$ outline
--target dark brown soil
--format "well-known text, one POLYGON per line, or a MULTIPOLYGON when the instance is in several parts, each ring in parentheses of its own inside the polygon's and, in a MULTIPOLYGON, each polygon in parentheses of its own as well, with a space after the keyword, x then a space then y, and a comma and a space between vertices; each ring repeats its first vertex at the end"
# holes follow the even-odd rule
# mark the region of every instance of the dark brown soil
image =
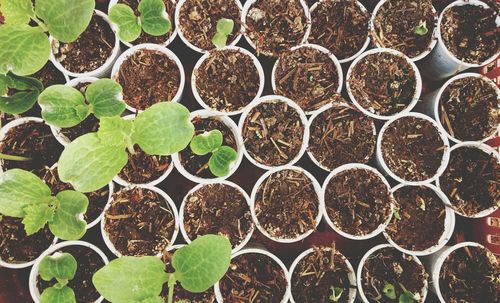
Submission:
POLYGON ((255 212, 259 223, 271 237, 282 239, 294 239, 316 228, 319 209, 319 199, 312 182, 306 174, 297 170, 286 169, 273 173, 266 178, 257 189, 255 200, 255 212))
POLYGON ((467 141, 479 141, 494 134, 500 122, 498 111, 500 103, 495 87, 485 79, 473 77, 468 77, 455 80, 450 83, 441 96, 439 110, 441 123, 448 133, 452 136, 460 140, 467 141))
POLYGON ((54 41, 52 46, 55 58, 64 67, 69 71, 76 73, 83 73, 93 71, 104 65, 111 55, 115 44, 115 35, 110 26, 104 19, 94 13, 90 23, 86 30, 82 33, 76 41, 69 43, 54 41))
POLYGON ((22 218, 15 218, 0 215, 0 259, 5 262, 10 263, 22 263, 32 261, 34 260, 52 244, 54 237, 50 232, 47 225, 36 233, 30 236, 26 235, 22 222, 22 218))
POLYGON ((445 223, 446 212, 444 203, 436 193, 431 188, 423 186, 404 186, 394 192, 393 194, 398 207, 399 219, 394 216, 391 222, 386 229, 386 231, 392 240, 402 248, 413 251, 422 251, 437 245, 445 229, 444 223, 445 223))
POLYGON ((303 8, 299 0, 257 0, 250 8, 246 17, 246 34, 255 45, 257 54, 263 54, 267 56, 277 57, 281 53, 301 43, 305 36, 309 20, 307 19, 303 8))
POLYGON ((253 224, 249 206, 245 197, 238 189, 228 185, 218 183, 203 186, 193 193, 186 197, 186 203, 184 209, 184 216, 183 221, 186 232, 191 240, 193 240, 200 236, 208 234, 220 234, 228 237, 234 248, 242 243, 253 228, 253 224))
POLYGON ((332 178, 327 185, 325 193, 325 205, 328 216, 333 223, 341 230, 352 235, 359 236, 368 234, 376 230, 379 226, 387 221, 391 213, 391 206, 393 199, 386 185, 378 175, 371 171, 357 168, 345 170, 332 178))
POLYGON ((312 22, 311 31, 308 42, 321 45, 330 50, 339 60, 346 59, 356 54, 363 46, 367 38, 368 33, 370 14, 362 11, 358 5, 356 0, 347 0, 339 1, 332 0, 320 2, 318 5, 311 13, 312 22))
POLYGON ((366 261, 363 267, 361 281, 363 290, 365 295, 370 301, 384 303, 389 303, 398 302, 398 300, 392 300, 384 295, 383 290, 386 282, 392 284, 395 288, 397 299, 403 292, 402 285, 409 291, 415 295, 419 294, 421 299, 413 302, 423 302, 422 297, 422 290, 424 286, 424 282, 428 276, 423 266, 417 263, 413 260, 412 256, 401 253, 394 248, 383 248, 373 253, 366 261))
POLYGON ((377 115, 388 116, 394 115, 406 109, 411 102, 415 94, 417 82, 415 72, 405 58, 388 53, 376 53, 368 55, 360 60, 356 65, 352 67, 352 71, 348 80, 351 92, 358 103, 365 109, 377 115))
POLYGON ((223 18, 233 20, 234 26, 232 33, 228 37, 227 44, 229 45, 234 41, 241 30, 241 11, 235 0, 186 0, 180 9, 179 18, 179 22, 182 26, 178 29, 186 39, 195 46, 203 50, 209 50, 215 48, 212 42, 212 38, 216 35, 216 26, 218 21, 223 18))
POLYGON ((373 121, 368 117, 349 105, 342 99, 339 100, 344 102, 336 105, 318 115, 312 122, 310 128, 309 151, 319 163, 329 170, 332 170, 344 164, 351 163, 367 163, 373 155, 375 148, 376 136, 374 132, 374 128, 373 121))
MULTIPOLYGON (((153 36, 148 34, 141 30, 141 35, 131 43, 135 45, 145 43, 163 44, 171 37, 175 30, 175 24, 174 20, 175 10, 175 1, 169 0, 163 0, 171 25, 171 30, 165 34, 161 36, 153 36)), ((141 0, 118 0, 117 4, 118 3, 126 4, 133 9, 136 16, 140 16, 140 12, 138 10, 138 6, 141 0)))
POLYGON ((476 64, 480 64, 496 54, 500 51, 500 32, 496 22, 498 18, 498 10, 491 8, 487 9, 474 5, 454 6, 443 13, 441 28, 441 35, 444 43, 448 50, 457 58, 467 63, 476 64))
POLYGON ((486 153, 479 149, 471 147, 462 147, 451 151, 449 164, 443 174, 439 179, 439 186, 448 197, 455 210, 464 215, 471 216, 494 206, 500 207, 500 193, 497 186, 500 175, 500 164, 494 155, 486 153))
POLYGON ((13 115, 7 114, 3 112, 0 112, 0 127, 2 127, 6 125, 8 123, 16 119, 15 118, 13 115))
POLYGON ((255 98, 259 90, 260 80, 258 71, 252 58, 244 53, 236 50, 226 50, 212 51, 209 57, 202 63, 198 69, 194 71, 196 78, 196 88, 200 96, 207 105, 216 110, 224 112, 232 112, 241 110, 255 98))
POLYGON ((123 96, 125 103, 139 110, 143 110, 157 103, 162 102, 172 101, 179 89, 181 76, 179 68, 174 60, 170 59, 166 54, 154 50, 142 49, 135 52, 124 61, 119 70, 116 81, 123 87, 123 96))
POLYGON ((44 87, 44 88, 57 84, 65 84, 66 80, 62 72, 57 69, 53 64, 51 61, 48 61, 43 68, 34 74, 30 76, 35 78, 41 81, 44 87))
POLYGON ((50 167, 57 162, 63 149, 62 145, 53 136, 49 126, 45 124, 31 121, 13 128, 8 131, 5 137, 0 143, 0 152, 9 155, 21 156, 33 159, 30 161, 17 161, 3 160, 3 169, 6 170, 17 168, 23 169, 29 171, 41 169, 47 166, 50 167))
POLYGON ((350 289, 357 287, 351 285, 347 275, 351 272, 345 262, 345 257, 339 252, 333 248, 316 248, 315 246, 314 251, 299 261, 292 274, 291 283, 291 289, 295 302, 308 303, 331 302, 330 297, 332 294, 332 287, 342 288, 343 291, 337 303, 348 303, 350 289))
POLYGON ((339 85, 339 71, 329 55, 311 47, 302 47, 292 51, 288 51, 281 54, 275 72, 275 76, 276 86, 275 93, 289 98, 293 100, 305 111, 313 111, 318 109, 333 101, 337 92, 339 85))
POLYGON ((171 164, 171 156, 154 156, 146 154, 138 145, 134 146, 135 153, 134 155, 128 154, 128 161, 126 165, 119 174, 119 177, 124 180, 134 184, 146 184, 158 179, 167 171, 171 164))
MULTIPOLYGON (((229 146, 238 151, 239 149, 236 142, 236 138, 231 128, 224 123, 221 119, 216 117, 202 118, 200 116, 193 118, 191 122, 195 125, 195 135, 199 135, 212 130, 219 130, 223 135, 223 146, 229 146)), ((178 154, 179 160, 184 169, 191 174, 199 177, 209 179, 216 178, 216 176, 211 173, 209 169, 208 164, 211 154, 204 155, 202 156, 194 154, 188 146, 178 154)))
POLYGON ((105 224, 104 229, 108 234, 110 240, 114 245, 117 251, 124 255, 140 256, 141 255, 155 255, 163 252, 166 248, 172 244, 171 239, 176 227, 173 213, 167 201, 161 196, 155 192, 147 189, 139 188, 132 189, 123 189, 113 194, 113 201, 110 207, 105 213, 105 224))
POLYGON ((231 260, 231 264, 227 273, 220 281, 220 289, 224 302, 231 303, 251 302, 258 303, 280 303, 286 291, 287 283, 285 274, 279 265, 272 258, 262 254, 252 253, 247 253, 236 257, 231 260))
MULTIPOLYGON (((82 246, 70 246, 59 249, 57 252, 70 254, 77 260, 77 270, 74 278, 69 281, 67 285, 70 288, 74 291, 76 300, 77 303, 94 303, 100 296, 100 295, 95 288, 92 282, 92 277, 95 272, 105 265, 105 264, 100 255, 92 249, 82 246)), ((47 288, 52 287, 56 282, 55 278, 51 281, 45 281, 38 277, 37 278, 37 287, 41 293, 47 288)))
POLYGON ((500 284, 497 282, 500 277, 500 267, 497 260, 493 254, 485 248, 468 246, 453 251, 445 260, 441 268, 440 274, 439 285, 442 296, 446 302, 455 303, 469 302, 473 303, 492 302, 500 302, 500 284))
POLYGON ((437 23, 437 13, 433 9, 432 0, 406 1, 408 0, 390 0, 380 7, 374 19, 374 31, 371 35, 380 47, 396 49, 411 58, 416 57, 430 49, 430 45, 435 38, 433 38, 433 33, 437 23), (416 28, 423 25, 429 30, 425 35, 420 35, 415 32, 416 28))
MULTIPOLYGON (((89 223, 93 221, 99 217, 102 213, 105 206, 108 201, 109 195, 109 186, 105 186, 99 190, 85 194, 89 200, 89 204, 86 212, 84 215, 86 222, 89 223)), ((52 169, 44 168, 39 174, 43 181, 49 186, 51 190, 53 195, 55 195, 62 191, 67 190, 74 190, 71 184, 62 182, 59 178, 57 168, 52 169)))
POLYGON ((403 117, 396 120, 388 126, 383 134, 381 146, 382 156, 388 168, 396 175, 406 181, 423 181, 433 177, 437 172, 441 165, 446 147, 440 136, 439 131, 431 122, 421 118, 411 117, 403 117))
POLYGON ((286 103, 279 100, 273 100, 264 102, 253 108, 248 115, 243 126, 242 135, 246 149, 250 156, 260 163, 269 166, 278 166, 286 164, 292 161, 300 152, 304 137, 305 126, 303 124, 297 111, 286 103))

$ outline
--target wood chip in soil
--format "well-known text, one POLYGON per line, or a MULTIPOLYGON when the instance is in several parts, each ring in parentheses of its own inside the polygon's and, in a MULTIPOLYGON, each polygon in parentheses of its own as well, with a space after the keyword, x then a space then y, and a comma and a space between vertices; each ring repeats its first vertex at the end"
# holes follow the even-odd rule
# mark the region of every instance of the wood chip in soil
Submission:
POLYGON ((225 49, 221 50, 212 51, 207 59, 194 72, 196 79, 196 88, 201 98, 210 108, 223 112, 230 112, 239 111, 255 99, 259 90, 260 80, 259 74, 252 57, 238 50, 225 49))
POLYGON ((128 157, 128 161, 126 165, 119 174, 120 178, 128 182, 135 184, 147 184, 160 178, 169 168, 171 164, 171 156, 163 156, 147 155, 138 145, 134 146, 135 154, 132 155, 127 149, 128 157))
POLYGON ((122 255, 137 256, 147 255, 152 256, 162 253, 172 244, 171 240, 174 232, 177 227, 174 219, 174 215, 167 201, 161 195, 151 190, 137 187, 132 189, 123 189, 113 194, 113 200, 109 208, 104 214, 104 230, 108 235, 111 242, 122 255))
POLYGON ((416 92, 417 81, 415 72, 411 66, 404 57, 387 53, 376 53, 370 54, 358 61, 356 65, 352 67, 352 71, 347 81, 354 99, 365 109, 370 112, 378 115, 387 116, 391 116, 401 112, 411 103, 416 92))
POLYGON ((480 212, 496 206, 500 208, 500 192, 498 188, 500 177, 500 163, 494 154, 489 154, 477 148, 471 147, 460 147, 451 152, 449 164, 439 180, 439 185, 442 190, 448 197, 454 209, 463 215, 472 216, 480 212))
POLYGON ((382 135, 381 150, 382 156, 388 168, 396 175, 406 181, 423 181, 435 176, 442 163, 445 151, 447 148, 440 135, 440 131, 429 121, 421 118, 405 116, 396 120, 387 127, 382 135))
POLYGON ((270 100, 262 103, 251 109, 244 122, 242 133, 243 138, 246 149, 250 156, 260 163, 269 166, 280 166, 291 162, 299 153, 302 146, 305 128, 297 111, 286 103, 279 100, 270 100))
POLYGON ((366 235, 374 231, 388 220, 391 213, 391 206, 393 199, 386 185, 378 175, 370 170, 358 168, 352 168, 343 171, 332 178, 326 186, 325 197, 325 204, 328 216, 335 226, 346 233, 357 236, 366 235))

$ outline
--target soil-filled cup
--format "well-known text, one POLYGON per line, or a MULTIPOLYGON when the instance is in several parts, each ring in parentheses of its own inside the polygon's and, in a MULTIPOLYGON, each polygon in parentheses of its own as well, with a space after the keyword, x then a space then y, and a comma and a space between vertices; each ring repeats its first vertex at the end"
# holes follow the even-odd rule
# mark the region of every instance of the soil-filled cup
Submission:
POLYGON ((179 36, 183 43, 196 52, 203 53, 215 48, 212 39, 217 32, 217 22, 222 19, 229 19, 234 22, 234 26, 232 32, 228 37, 227 45, 233 46, 237 44, 242 37, 243 27, 240 23, 243 8, 239 0, 178 0, 175 12, 175 24, 179 36))
POLYGON ((241 22, 244 29, 244 34, 245 38, 251 47, 255 49, 258 55, 262 54, 271 57, 278 57, 280 53, 300 44, 307 42, 311 29, 311 18, 309 8, 305 0, 248 0, 245 4, 241 16, 241 22))
POLYGON ((473 242, 464 242, 451 246, 446 246, 436 253, 423 259, 430 275, 431 285, 430 290, 436 294, 441 303, 454 302, 495 302, 498 297, 498 285, 492 277, 498 274, 498 262, 495 256, 487 249, 480 244, 473 242))
POLYGON ((169 248, 173 245, 177 236, 179 223, 178 212, 176 207, 173 201, 165 192, 158 188, 149 186, 137 186, 133 187, 124 188, 114 193, 112 198, 104 210, 101 222, 101 231, 104 242, 110 251, 118 257, 126 255, 137 256, 147 255, 152 256, 160 256, 169 248), (127 230, 127 237, 121 237, 122 228, 127 230))
POLYGON ((128 110, 134 113, 140 112, 156 103, 163 102, 178 102, 182 96, 183 91, 185 84, 185 74, 182 62, 172 51, 163 46, 149 43, 134 45, 120 55, 113 66, 111 74, 111 78, 121 85, 123 89, 121 96, 125 103, 128 110))
POLYGON ((403 53, 415 62, 425 58, 433 50, 437 43, 437 26, 438 14, 432 4, 432 1, 419 1, 417 6, 412 2, 401 0, 383 0, 378 2, 372 14, 370 21, 370 29, 371 35, 376 46, 382 48, 390 48, 395 49, 403 53))
POLYGON ((63 253, 69 253, 75 258, 77 265, 75 276, 72 280, 70 280, 67 286, 73 289, 77 302, 81 300, 80 295, 92 301, 87 301, 94 303, 101 303, 104 299, 95 289, 92 283, 92 275, 99 269, 109 263, 107 256, 96 245, 83 241, 64 241, 51 247, 41 254, 31 269, 29 277, 29 288, 32 299, 37 303, 39 303, 44 289, 49 287, 56 283, 55 279, 50 282, 44 281, 40 278, 39 273, 40 264, 44 257, 53 256, 57 256, 63 253), (88 298, 93 295, 95 298, 88 298), (94 272, 89 271, 94 269, 94 272))
POLYGON ((227 46, 223 48, 211 51, 206 53, 199 59, 194 68, 191 79, 191 86, 195 99, 204 109, 216 111, 222 114, 229 115, 236 115, 241 113, 247 105, 261 96, 264 88, 265 80, 265 75, 262 66, 257 58, 250 52, 243 48, 235 46, 227 46))
MULTIPOLYGON (((176 5, 176 0, 163 0, 166 10, 166 16, 170 21, 171 27, 170 31, 163 35, 159 36, 153 36, 143 32, 141 34, 136 40, 129 42, 121 42, 129 48, 135 45, 145 43, 152 43, 164 46, 170 45, 177 35, 177 29, 175 26, 174 18, 176 5)), ((117 4, 123 4, 127 5, 131 8, 137 16, 139 14, 138 7, 140 0, 125 1, 123 0, 109 0, 108 11, 109 12, 111 8, 117 4)), ((117 25, 113 23, 113 27, 116 32, 118 32, 117 25)))
POLYGON ((233 247, 232 252, 234 253, 242 249, 248 242, 253 234, 254 228, 250 208, 250 199, 246 192, 239 186, 235 183, 224 180, 217 183, 209 184, 199 184, 190 190, 184 198, 180 207, 179 217, 181 234, 187 243, 191 243, 196 237, 208 234, 222 234, 228 237, 233 247))
POLYGON ((379 171, 372 167, 364 164, 354 163, 349 163, 341 166, 333 170, 327 177, 324 182, 322 189, 322 213, 326 221, 331 228, 342 236, 354 240, 364 240, 372 238, 383 232, 393 216, 393 208, 394 200, 389 183, 379 171), (357 216, 363 220, 357 219, 352 216, 353 210, 357 216))
POLYGON ((205 184, 216 183, 226 179, 236 172, 243 158, 243 143, 236 124, 232 119, 225 115, 220 114, 216 112, 208 110, 199 110, 190 113, 191 121, 195 127, 195 135, 205 134, 214 130, 219 130, 222 134, 223 139, 222 146, 228 146, 234 149, 237 153, 237 157, 235 161, 229 164, 229 172, 224 176, 218 177, 212 173, 208 164, 212 154, 199 155, 195 154, 189 146, 178 153, 172 155, 172 160, 177 170, 186 178, 196 183, 205 184))
POLYGON ((354 303, 356 296, 357 289, 356 284, 356 274, 351 264, 347 258, 333 247, 319 247, 309 249, 300 254, 293 262, 288 273, 288 279, 291 286, 290 303, 308 303, 327 302, 334 296, 338 302, 354 303), (320 275, 314 274, 308 270, 315 268, 320 275))
POLYGON ((398 215, 393 217, 390 224, 386 228, 384 232, 384 236, 392 246, 404 253, 417 256, 422 256, 434 253, 442 248, 451 238, 454 230, 455 222, 455 216, 454 212, 449 205, 448 199, 444 193, 432 184, 417 186, 412 186, 404 184, 399 184, 391 190, 397 205, 394 210, 398 215))
POLYGON ((329 104, 312 115, 309 120, 308 126, 310 135, 307 152, 312 161, 319 167, 326 171, 330 171, 342 165, 350 163, 360 163, 364 164, 368 163, 375 153, 376 139, 376 128, 373 119, 365 115, 346 101, 341 98, 340 103, 329 104))
POLYGON ((335 56, 327 49, 319 45, 313 44, 302 44, 282 53, 273 66, 271 77, 271 82, 273 90, 276 95, 281 95, 295 101, 305 112, 307 115, 311 115, 318 111, 323 107, 332 102, 342 90, 343 80, 343 74, 341 65, 335 56))
POLYGON ((346 87, 349 97, 355 106, 365 114, 373 118, 381 120, 388 120, 400 114, 409 112, 416 106, 421 94, 422 88, 422 79, 418 68, 409 58, 402 53, 396 50, 384 48, 376 48, 365 52, 355 59, 350 66, 346 78, 346 87), (377 89, 379 92, 374 94, 377 89), (390 87, 387 83, 391 83, 390 87))
POLYGON ((450 147, 448 139, 442 129, 433 119, 426 115, 412 112, 407 114, 399 115, 388 121, 382 126, 377 140, 376 161, 377 165, 381 170, 399 183, 418 186, 430 183, 437 179, 444 171, 447 167, 450 155, 450 147))
POLYGON ((419 103, 417 108, 421 111, 434 118, 440 127, 444 129, 447 136, 452 142, 457 143, 465 141, 479 141, 484 142, 494 137, 500 128, 500 119, 498 115, 500 98, 500 89, 495 82, 485 76, 475 73, 463 73, 450 79, 439 89, 434 91, 423 97, 423 101, 419 103))
POLYGON ((299 167, 293 166, 280 167, 268 171, 263 175, 259 179, 254 186, 251 195, 251 211, 253 220, 259 231, 271 240, 282 243, 292 243, 300 241, 304 239, 312 233, 320 223, 322 216, 322 211, 321 186, 312 174, 299 167))
POLYGON ((311 31, 307 42, 320 45, 331 51, 338 59, 341 64, 350 62, 356 58, 364 52, 370 44, 369 27, 370 14, 360 1, 327 0, 321 0, 316 2, 310 7, 311 21, 311 31))
POLYGON ((106 14, 98 10, 94 10, 94 14, 89 25, 76 41, 69 43, 62 43, 58 41, 51 36, 50 41, 52 48, 50 59, 57 69, 71 77, 96 77, 100 78, 109 75, 112 67, 120 52, 120 42, 114 27, 106 14), (99 51, 93 50, 92 47, 98 47, 99 51))
POLYGON ((479 142, 466 141, 455 145, 450 150, 450 159, 447 167, 441 175, 436 181, 437 187, 441 189, 449 199, 449 204, 455 211, 459 215, 471 218, 480 218, 485 217, 495 212, 500 206, 498 199, 497 183, 499 179, 500 169, 500 154, 493 148, 483 143, 479 142))
POLYGON ((497 58, 500 49, 497 31, 500 26, 500 18, 497 11, 484 2, 476 0, 457 0, 447 6, 441 13, 438 20, 438 25, 437 34, 438 42, 436 46, 429 56, 422 60, 422 73, 427 77, 433 80, 441 80, 449 77, 469 68, 474 68, 486 65, 492 62, 497 58), (493 30, 493 34, 489 33, 493 30))
POLYGON ((273 254, 263 249, 255 248, 246 248, 234 254, 231 260, 231 264, 227 273, 214 287, 216 298, 218 303, 229 302, 236 302, 240 298, 252 296, 257 302, 280 303, 284 303, 288 302, 290 294, 290 285, 288 279, 288 270, 281 260, 273 254), (238 279, 242 274, 250 279, 244 283, 238 284, 234 283, 234 279, 238 279))
POLYGON ((285 97, 276 95, 264 96, 254 101, 246 107, 241 116, 238 125, 239 131, 243 139, 243 151, 248 160, 256 166, 267 170, 275 168, 281 168, 286 166, 295 164, 302 156, 305 153, 309 139, 309 130, 307 126, 307 117, 301 108, 293 101, 285 97))
POLYGON ((427 273, 419 258, 413 255, 407 255, 397 250, 389 244, 381 244, 372 248, 362 257, 357 270, 357 274, 358 298, 364 303, 368 303, 376 301, 383 302, 395 302, 399 297, 399 302, 408 302, 401 299, 404 298, 410 302, 421 303, 425 302, 428 290, 427 273), (380 296, 386 301, 380 301, 380 296), (375 300, 378 296, 379 300, 375 300))

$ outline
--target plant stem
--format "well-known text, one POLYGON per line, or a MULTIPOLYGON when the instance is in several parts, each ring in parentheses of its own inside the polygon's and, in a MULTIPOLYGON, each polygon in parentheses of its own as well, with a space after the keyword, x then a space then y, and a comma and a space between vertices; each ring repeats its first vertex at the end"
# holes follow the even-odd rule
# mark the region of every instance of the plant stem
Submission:
POLYGON ((35 16, 34 15, 32 16, 31 17, 44 32, 48 32, 48 29, 46 25, 39 19, 35 16))
POLYGON ((32 159, 27 157, 11 155, 7 155, 7 154, 0 153, 0 159, 6 160, 19 161, 31 161, 32 159))
POLYGON ((170 274, 168 282, 168 290, 169 288, 168 297, 168 303, 173 303, 173 295, 174 287, 176 283, 176 279, 174 273, 170 274))

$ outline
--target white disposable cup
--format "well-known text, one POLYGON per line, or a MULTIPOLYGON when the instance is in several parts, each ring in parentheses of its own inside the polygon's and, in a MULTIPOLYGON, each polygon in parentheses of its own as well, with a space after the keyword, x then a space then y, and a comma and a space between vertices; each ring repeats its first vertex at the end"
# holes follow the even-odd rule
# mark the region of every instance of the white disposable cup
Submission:
MULTIPOLYGON (((311 44, 305 43, 307 44, 302 44, 294 47, 290 49, 290 53, 294 51, 301 48, 311 48, 319 51, 327 55, 334 64, 336 68, 338 77, 336 93, 340 94, 342 90, 343 84, 343 73, 342 68, 339 61, 334 54, 324 47, 316 44, 311 44)), ((277 68, 280 63, 280 59, 278 58, 275 63, 272 70, 271 78, 271 82, 274 93, 277 94, 277 85, 276 76, 277 68)), ((326 105, 321 108, 311 111, 305 111, 306 115, 312 115, 319 111, 326 106, 326 105)))
POLYGON ((426 115, 420 113, 413 112, 405 114, 398 115, 385 123, 379 132, 379 135, 377 140, 376 157, 376 163, 379 168, 387 175, 388 175, 393 179, 400 183, 417 186, 421 185, 425 185, 430 183, 437 179, 445 170, 448 164, 450 156, 450 145, 448 139, 445 134, 441 127, 431 118, 426 115), (424 180, 418 181, 411 181, 405 180, 394 173, 387 165, 384 159, 382 152, 382 142, 384 133, 389 126, 398 119, 412 117, 419 119, 425 120, 431 123, 435 127, 438 132, 441 139, 445 147, 442 158, 441 163, 435 174, 431 177, 424 180))
POLYGON ((288 165, 289 166, 274 168, 269 170, 261 176, 255 184, 251 193, 250 206, 252 217, 255 224, 258 230, 264 235, 268 238, 276 242, 283 243, 294 243, 300 241, 304 239, 314 232, 316 228, 319 224, 323 215, 321 210, 323 207, 322 191, 321 187, 319 183, 313 175, 304 169, 300 167, 288 165), (311 182, 314 188, 316 195, 318 199, 318 207, 317 209, 318 213, 315 219, 316 223, 314 229, 311 229, 301 234, 294 238, 280 238, 274 237, 268 233, 266 229, 260 224, 255 210, 255 202, 258 190, 264 181, 273 174, 284 170, 291 170, 300 172, 304 174, 311 182))
MULTIPOLYGON (((49 248, 44 252, 41 255, 36 261, 34 265, 31 269, 29 277, 29 288, 32 299, 37 303, 40 303, 40 299, 41 295, 37 285, 39 265, 43 258, 52 254, 65 247, 72 246, 81 246, 89 248, 99 255, 105 264, 109 263, 107 256, 96 246, 88 242, 82 241, 64 241, 53 246, 49 248)), ((103 301, 104 297, 100 296, 94 303, 99 303, 103 301)))
MULTIPOLYGON (((180 81, 178 90, 175 96, 170 100, 164 100, 167 102, 179 102, 182 96, 185 83, 185 73, 183 65, 179 58, 170 50, 163 46, 156 44, 147 43, 145 44, 139 44, 132 47, 127 50, 120 55, 113 66, 111 73, 111 79, 112 79, 119 83, 118 78, 119 72, 122 64, 130 57, 135 53, 143 49, 156 51, 164 54, 171 60, 175 62, 180 74, 180 81)), ((140 112, 143 110, 138 110, 125 102, 128 110, 134 113, 140 112)), ((124 100, 123 93, 120 93, 120 98, 124 100)))
POLYGON ((377 48, 366 51, 355 59, 350 66, 347 73, 346 78, 346 89, 350 99, 357 108, 366 115, 372 118, 380 120, 388 120, 401 114, 410 112, 417 104, 421 94, 422 88, 422 79, 419 70, 413 61, 402 53, 396 50, 385 48, 377 48), (415 76, 416 84, 415 91, 413 97, 411 101, 404 109, 399 112, 392 115, 380 115, 372 112, 365 108, 357 101, 352 92, 351 86, 349 81, 355 67, 358 62, 369 55, 376 54, 379 53, 388 53, 392 55, 397 56, 404 58, 406 62, 410 65, 414 72, 415 76))
POLYGON ((237 51, 249 57, 253 60, 254 65, 258 72, 259 76, 259 88, 257 93, 255 97, 252 101, 258 99, 262 94, 264 88, 265 82, 265 76, 263 68, 259 61, 252 53, 241 47, 235 46, 226 46, 226 47, 208 52, 205 53, 197 62, 194 68, 191 79, 191 87, 195 98, 199 105, 203 107, 204 109, 214 111, 221 114, 230 116, 234 115, 241 114, 244 108, 236 111, 231 111, 225 112, 219 111, 214 108, 210 107, 203 99, 200 95, 196 84, 197 78, 197 72, 201 65, 215 52, 223 52, 229 50, 237 51))

